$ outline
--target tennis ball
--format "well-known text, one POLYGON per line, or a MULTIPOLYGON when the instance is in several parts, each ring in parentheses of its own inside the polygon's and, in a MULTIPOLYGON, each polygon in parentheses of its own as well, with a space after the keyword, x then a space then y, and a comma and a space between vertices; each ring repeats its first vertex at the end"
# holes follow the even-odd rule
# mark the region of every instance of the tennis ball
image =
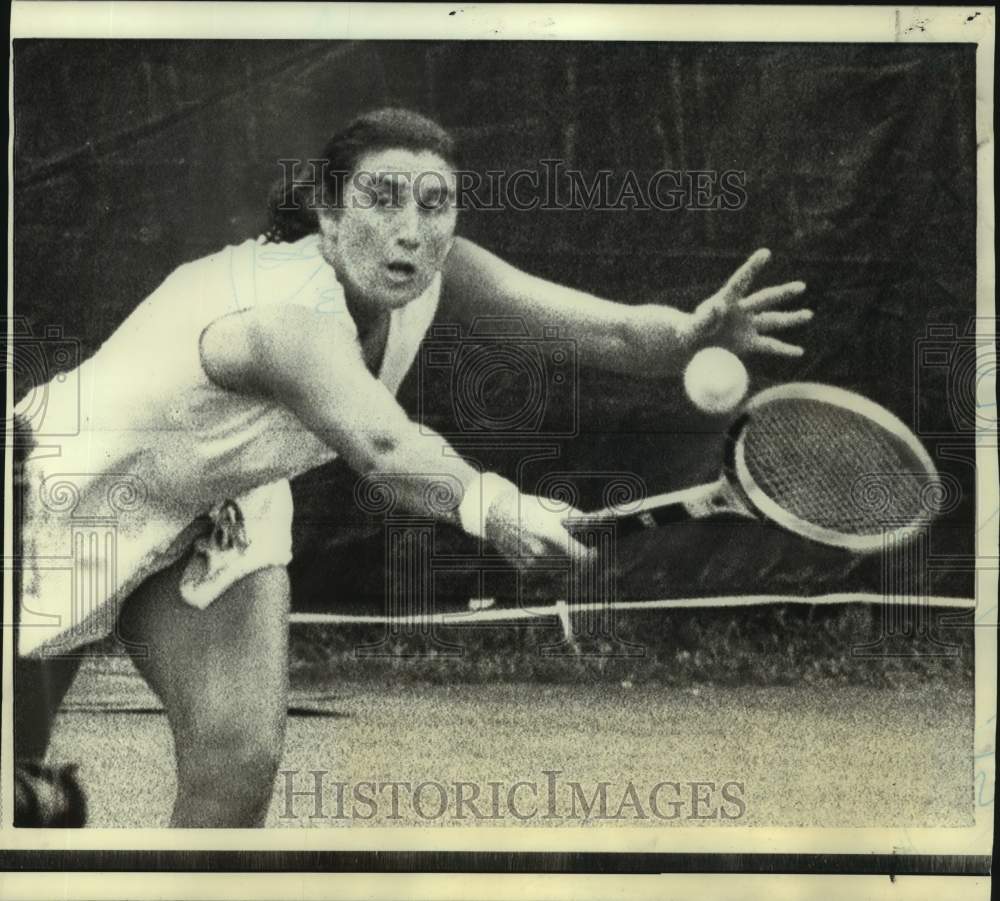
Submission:
POLYGON ((697 352, 686 367, 683 379, 685 390, 689 398, 698 409, 711 414, 729 413, 736 408, 746 395, 750 383, 747 369, 736 355, 722 347, 708 347, 697 352))

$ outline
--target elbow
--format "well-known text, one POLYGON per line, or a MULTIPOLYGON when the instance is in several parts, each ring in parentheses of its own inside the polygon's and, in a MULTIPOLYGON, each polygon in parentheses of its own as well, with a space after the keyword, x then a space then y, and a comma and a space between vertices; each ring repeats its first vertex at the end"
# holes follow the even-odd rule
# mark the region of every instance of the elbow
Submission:
POLYGON ((376 434, 370 437, 370 443, 374 454, 381 458, 392 456, 398 448, 398 440, 393 436, 385 434, 376 434))
POLYGON ((356 472, 362 476, 370 476, 381 473, 393 473, 396 467, 394 462, 400 448, 400 443, 398 437, 382 431, 372 431, 359 436, 363 439, 356 445, 348 461, 356 472))

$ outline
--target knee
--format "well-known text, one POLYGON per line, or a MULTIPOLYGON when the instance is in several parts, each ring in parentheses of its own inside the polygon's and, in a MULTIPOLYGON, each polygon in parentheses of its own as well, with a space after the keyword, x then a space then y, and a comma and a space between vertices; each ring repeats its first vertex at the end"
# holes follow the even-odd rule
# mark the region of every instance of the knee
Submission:
POLYGON ((277 773, 281 760, 283 745, 280 735, 252 733, 235 737, 227 736, 217 743, 217 753, 231 771, 233 779, 244 781, 252 785, 270 788, 277 773))
POLYGON ((213 799, 233 815, 227 819, 253 819, 268 807, 283 749, 283 729, 258 730, 243 728, 228 728, 223 726, 205 730, 195 737, 182 736, 177 738, 178 792, 196 795, 205 800, 213 799))

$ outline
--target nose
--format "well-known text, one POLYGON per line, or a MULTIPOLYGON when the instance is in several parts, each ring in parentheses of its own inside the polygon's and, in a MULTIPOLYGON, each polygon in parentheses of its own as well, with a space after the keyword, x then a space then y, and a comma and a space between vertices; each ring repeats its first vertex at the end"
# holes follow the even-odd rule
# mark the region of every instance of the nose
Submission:
POLYGON ((397 244, 407 250, 412 251, 418 249, 421 243, 419 210, 416 203, 411 202, 406 204, 400 214, 398 221, 398 230, 396 236, 397 244))

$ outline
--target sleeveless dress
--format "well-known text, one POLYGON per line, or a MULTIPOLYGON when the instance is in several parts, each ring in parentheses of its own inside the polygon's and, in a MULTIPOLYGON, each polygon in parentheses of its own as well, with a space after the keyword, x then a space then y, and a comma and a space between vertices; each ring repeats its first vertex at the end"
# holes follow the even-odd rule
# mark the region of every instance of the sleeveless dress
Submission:
MULTIPOLYGON (((357 330, 332 267, 321 257, 317 234, 294 243, 272 244, 251 240, 182 266, 133 311, 91 359, 31 392, 15 409, 31 426, 36 446, 25 462, 22 579, 18 650, 22 655, 67 652, 113 632, 119 604, 145 579, 195 549, 181 580, 181 597, 198 608, 208 605, 240 577, 269 565, 286 565, 291 558, 291 496, 288 479, 335 457, 335 451, 306 429, 292 412, 271 401, 228 391, 211 383, 200 364, 199 341, 204 328, 223 315, 268 304, 297 304, 334 317, 357 341, 357 330), (79 424, 72 435, 58 434, 68 421, 79 424), (46 434, 46 421, 59 424, 46 434)), ((392 313, 379 378, 395 394, 409 369, 436 310, 440 291, 440 274, 420 297, 392 313)))

